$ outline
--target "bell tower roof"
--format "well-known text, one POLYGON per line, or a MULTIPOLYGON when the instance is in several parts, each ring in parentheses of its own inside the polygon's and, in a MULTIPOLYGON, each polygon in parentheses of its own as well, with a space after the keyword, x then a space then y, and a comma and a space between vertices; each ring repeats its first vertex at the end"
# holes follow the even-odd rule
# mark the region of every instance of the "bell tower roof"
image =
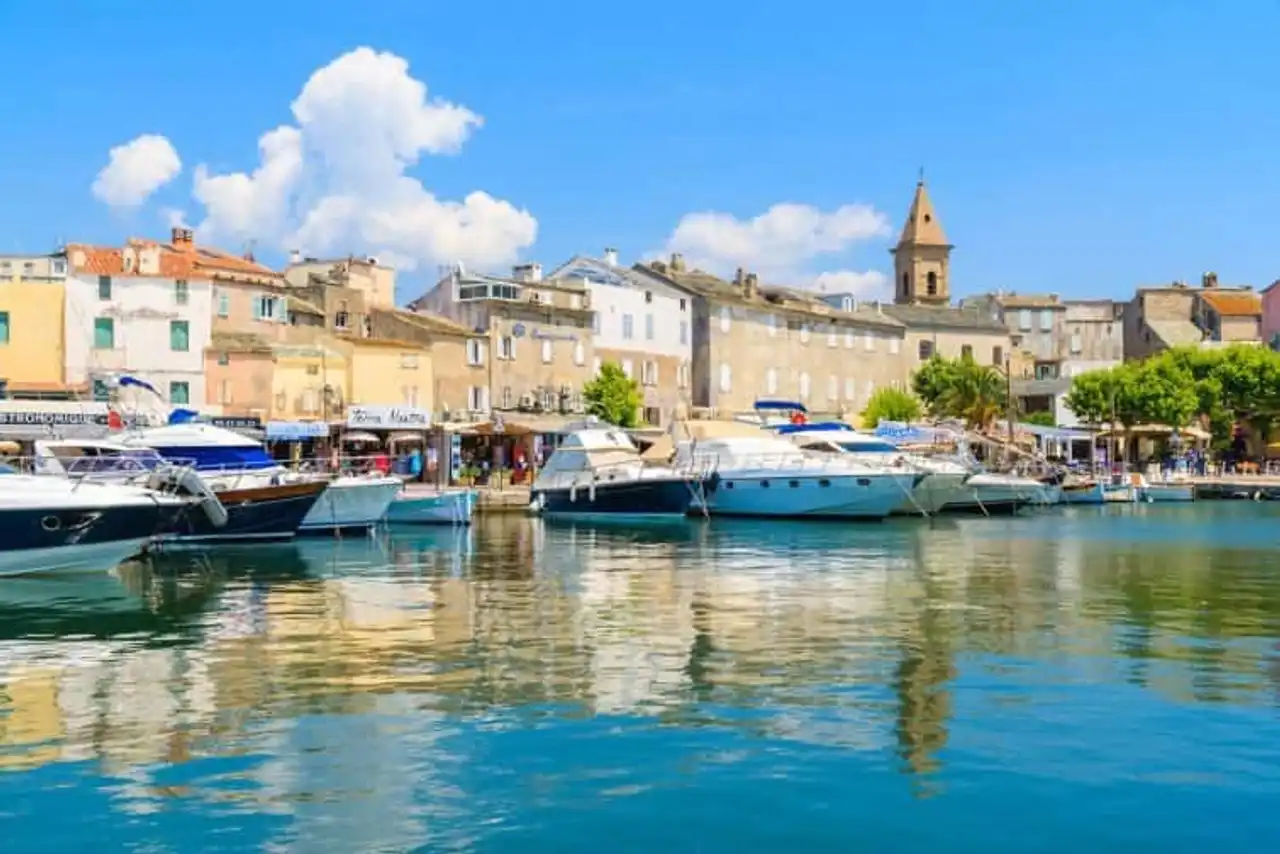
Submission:
POLYGON ((922 175, 916 186, 910 210, 898 241, 897 247, 912 246, 927 246, 950 247, 936 214, 922 175))

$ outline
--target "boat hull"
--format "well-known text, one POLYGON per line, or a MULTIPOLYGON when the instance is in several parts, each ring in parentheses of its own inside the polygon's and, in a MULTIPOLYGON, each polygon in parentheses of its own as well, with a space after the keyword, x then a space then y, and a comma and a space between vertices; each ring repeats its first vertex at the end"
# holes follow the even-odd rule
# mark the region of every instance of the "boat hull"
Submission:
POLYGON ((204 514, 199 512, 185 512, 160 541, 167 547, 192 543, 279 540, 293 538, 302 522, 328 487, 327 481, 314 481, 299 483, 226 490, 215 493, 227 512, 227 523, 219 528, 204 514))
POLYGON ((21 575, 35 572, 108 570, 143 551, 150 541, 185 515, 187 504, 158 500, 153 502, 113 505, 90 503, 81 506, 65 507, 6 508, 0 512, 0 576, 21 575))
POLYGON ((387 510, 385 517, 388 523, 407 525, 469 525, 473 517, 475 505, 475 493, 470 490, 457 490, 424 493, 407 490, 393 500, 387 510))
POLYGON ((748 471, 740 472, 724 471, 708 482, 706 508, 710 515, 791 519, 822 519, 872 521, 884 519, 925 476, 921 475, 841 474, 823 472, 767 473, 748 471))
POLYGON ((602 481, 590 486, 579 486, 575 488, 545 488, 536 491, 533 496, 534 505, 545 515, 616 516, 685 516, 691 511, 693 496, 688 481, 678 478, 654 478, 602 481))
POLYGON ((918 516, 922 514, 931 515, 938 512, 950 502, 962 497, 967 477, 965 473, 941 473, 936 472, 926 474, 924 478, 910 493, 910 498, 897 505, 891 513, 895 515, 918 516))
POLYGON ((1193 485, 1171 484, 1160 484, 1143 487, 1141 491, 1141 500, 1151 503, 1167 503, 1190 502, 1195 500, 1195 489, 1193 485))
POLYGON ((1030 481, 1005 480, 983 475, 976 475, 967 482, 957 499, 946 504, 943 509, 946 513, 972 513, 996 515, 1016 513, 1028 505, 1049 503, 1045 485, 1030 481))
POLYGON ((359 528, 368 528, 378 525, 386 516, 390 506, 403 487, 403 483, 397 478, 360 479, 355 478, 333 480, 306 515, 299 529, 299 533, 359 528))
POLYGON ((1062 503, 1070 505, 1100 505, 1105 503, 1105 491, 1102 484, 1098 483, 1092 485, 1077 487, 1064 487, 1062 494, 1062 503))

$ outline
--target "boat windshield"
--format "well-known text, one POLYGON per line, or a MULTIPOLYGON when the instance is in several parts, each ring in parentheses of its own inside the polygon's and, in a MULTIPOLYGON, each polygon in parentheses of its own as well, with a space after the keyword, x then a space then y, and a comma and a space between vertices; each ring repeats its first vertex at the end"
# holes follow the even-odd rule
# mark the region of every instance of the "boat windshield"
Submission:
POLYGON ((99 454, 69 457, 58 454, 68 474, 138 473, 155 469, 165 461, 158 453, 149 449, 113 449, 101 450, 99 454))
POLYGON ((853 441, 837 442, 840 448, 851 453, 895 453, 899 451, 898 447, 886 442, 875 440, 862 440, 858 441, 853 441))

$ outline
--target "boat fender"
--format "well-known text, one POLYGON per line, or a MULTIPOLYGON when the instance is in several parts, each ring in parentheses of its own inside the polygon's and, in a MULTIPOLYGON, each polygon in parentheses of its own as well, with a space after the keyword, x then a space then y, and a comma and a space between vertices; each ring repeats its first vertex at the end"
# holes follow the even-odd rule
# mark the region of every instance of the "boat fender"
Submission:
POLYGON ((175 479, 177 484, 193 496, 199 499, 197 504, 214 528, 221 529, 228 523, 228 512, 211 488, 195 470, 187 468, 178 472, 175 479))
POLYGON ((577 486, 576 482, 570 486, 568 495, 570 503, 576 503, 577 486))
POLYGON ((596 499, 596 482, 594 478, 589 485, 588 494, 588 498, 589 502, 594 503, 596 499))

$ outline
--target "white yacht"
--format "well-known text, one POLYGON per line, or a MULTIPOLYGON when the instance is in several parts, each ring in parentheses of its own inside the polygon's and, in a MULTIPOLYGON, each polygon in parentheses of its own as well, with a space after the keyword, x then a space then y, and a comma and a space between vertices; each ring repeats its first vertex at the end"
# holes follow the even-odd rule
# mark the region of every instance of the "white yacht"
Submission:
POLYGON ((0 472, 0 576, 53 571, 105 571, 140 553, 157 535, 171 528, 183 514, 197 510, 198 499, 126 485, 83 482, 64 478, 17 474, 10 471, 0 472))
POLYGON ((933 515, 949 503, 964 498, 967 480, 974 474, 971 469, 953 460, 905 452, 895 444, 882 438, 858 432, 844 422, 820 422, 776 426, 774 430, 806 451, 822 454, 835 454, 862 461, 866 464, 924 476, 891 512, 898 515, 933 515))
POLYGON ((889 469, 842 456, 810 454, 786 439, 745 423, 693 422, 686 424, 691 438, 678 444, 674 462, 678 468, 686 467, 713 472, 706 482, 705 509, 712 515, 769 517, 880 520, 901 504, 924 477, 921 473, 889 469))
POLYGON ((683 474, 671 467, 652 464, 643 457, 629 437, 622 430, 605 428, 580 429, 566 436, 539 473, 532 486, 532 508, 546 515, 603 516, 685 516, 690 510, 696 496, 701 494, 701 478, 695 474, 683 474))
POLYGON ((299 532, 372 527, 383 520, 391 504, 403 487, 402 479, 390 476, 372 475, 339 475, 330 477, 316 473, 300 474, 291 472, 268 455, 262 444, 238 433, 199 421, 188 421, 123 433, 118 441, 129 447, 153 449, 166 459, 193 466, 215 490, 243 488, 250 485, 295 485, 307 482, 327 481, 328 485, 302 520, 299 532))

